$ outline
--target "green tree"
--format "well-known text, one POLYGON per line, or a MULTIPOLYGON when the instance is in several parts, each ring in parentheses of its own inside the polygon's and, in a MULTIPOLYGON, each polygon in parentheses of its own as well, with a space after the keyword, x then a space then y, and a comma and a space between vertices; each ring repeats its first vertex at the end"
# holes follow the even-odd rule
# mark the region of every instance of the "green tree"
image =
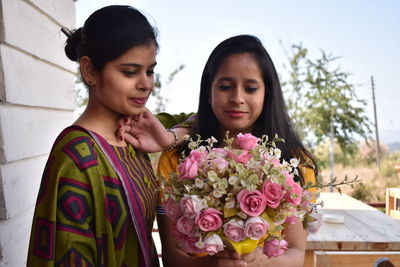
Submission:
POLYGON ((355 92, 355 86, 348 81, 350 74, 341 70, 339 65, 335 64, 338 58, 326 53, 321 49, 321 57, 315 60, 308 59, 308 50, 301 45, 293 45, 289 59, 290 64, 288 69, 290 77, 283 83, 287 97, 288 108, 291 116, 301 136, 311 148, 315 147, 324 142, 327 137, 330 137, 332 132, 334 137, 340 146, 344 153, 353 154, 356 150, 356 136, 367 138, 370 132, 370 121, 365 114, 365 108, 366 102, 358 98, 355 92))
POLYGON ((357 137, 367 138, 370 132, 370 122, 368 118, 365 114, 365 108, 366 102, 358 98, 355 92, 355 86, 348 81, 350 74, 341 70, 340 66, 336 63, 339 58, 326 53, 322 49, 320 57, 315 60, 309 59, 308 54, 308 50, 301 45, 292 45, 291 53, 288 57, 289 61, 289 78, 284 84, 285 91, 287 95, 288 108, 301 137, 311 149, 321 144, 328 138, 330 139, 330 154, 331 178, 333 175, 333 147, 335 140, 346 155, 353 155, 357 150, 357 137))

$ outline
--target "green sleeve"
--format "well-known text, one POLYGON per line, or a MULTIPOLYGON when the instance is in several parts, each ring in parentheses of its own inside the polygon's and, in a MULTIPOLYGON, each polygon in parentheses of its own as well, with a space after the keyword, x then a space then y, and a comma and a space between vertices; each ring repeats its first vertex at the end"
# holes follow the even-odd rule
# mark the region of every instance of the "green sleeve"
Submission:
POLYGON ((196 116, 196 113, 187 113, 171 114, 164 112, 157 114, 156 116, 166 128, 180 128, 178 127, 185 128, 189 128, 192 126, 196 116))

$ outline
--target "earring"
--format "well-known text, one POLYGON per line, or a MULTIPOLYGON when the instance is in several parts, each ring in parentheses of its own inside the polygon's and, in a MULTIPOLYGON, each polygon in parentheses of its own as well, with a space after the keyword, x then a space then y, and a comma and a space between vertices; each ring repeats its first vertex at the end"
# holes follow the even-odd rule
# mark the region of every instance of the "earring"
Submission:
POLYGON ((93 78, 92 80, 91 78, 88 83, 90 84, 88 85, 92 85, 94 82, 93 78))
POLYGON ((211 104, 211 98, 208 98, 208 103, 211 104))

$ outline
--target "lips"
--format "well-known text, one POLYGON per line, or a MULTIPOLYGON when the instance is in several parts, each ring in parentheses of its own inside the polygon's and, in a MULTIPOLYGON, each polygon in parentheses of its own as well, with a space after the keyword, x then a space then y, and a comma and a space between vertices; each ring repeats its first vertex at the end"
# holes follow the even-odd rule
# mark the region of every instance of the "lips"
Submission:
POLYGON ((141 105, 145 105, 147 101, 147 98, 130 98, 130 100, 136 104, 141 105))
POLYGON ((247 112, 234 110, 229 110, 225 112, 231 117, 234 118, 240 118, 247 114, 247 112))

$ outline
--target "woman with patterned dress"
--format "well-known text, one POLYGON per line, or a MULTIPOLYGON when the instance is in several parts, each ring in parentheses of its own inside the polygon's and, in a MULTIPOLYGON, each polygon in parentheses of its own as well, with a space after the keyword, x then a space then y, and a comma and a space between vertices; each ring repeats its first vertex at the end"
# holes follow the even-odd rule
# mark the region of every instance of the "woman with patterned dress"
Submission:
MULTIPOLYGON (((129 6, 107 6, 93 13, 86 21, 83 27, 72 32, 62 29, 68 37, 65 49, 68 58, 79 63, 82 79, 89 91, 89 101, 86 109, 73 125, 63 130, 57 138, 52 148, 43 174, 33 219, 27 265, 36 267, 53 266, 159 266, 158 259, 151 234, 158 198, 155 177, 148 156, 116 136, 116 132, 121 128, 120 119, 126 116, 144 116, 148 110, 144 107, 154 85, 154 70, 158 45, 156 39, 156 31, 139 11, 129 6)), ((175 137, 169 133, 157 136, 156 145, 160 147, 168 147, 175 137)))

